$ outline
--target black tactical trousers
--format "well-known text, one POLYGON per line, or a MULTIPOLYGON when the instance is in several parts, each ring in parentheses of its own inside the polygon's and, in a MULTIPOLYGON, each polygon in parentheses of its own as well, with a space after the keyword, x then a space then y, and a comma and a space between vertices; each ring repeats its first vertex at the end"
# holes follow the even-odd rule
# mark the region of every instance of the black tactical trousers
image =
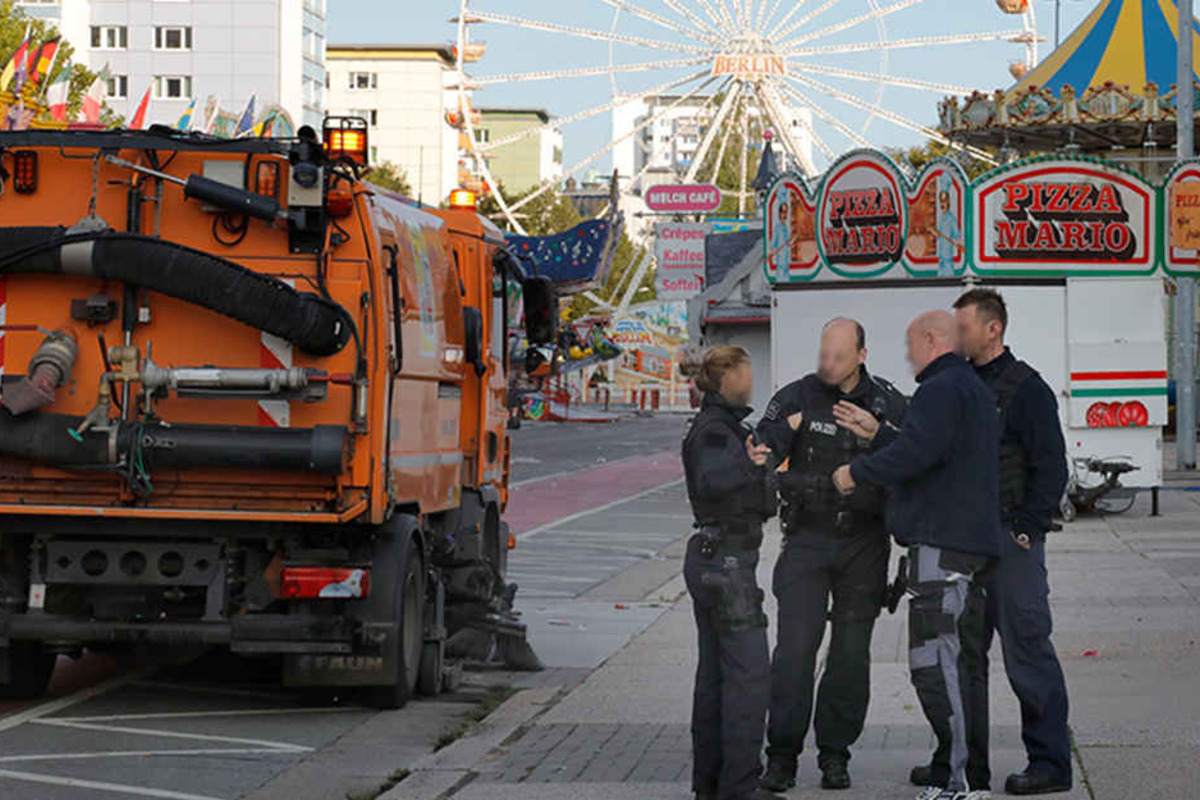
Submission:
POLYGON ((758 550, 730 552, 719 549, 710 557, 701 553, 702 536, 689 539, 683 573, 693 604, 698 634, 699 656, 695 684, 691 730, 693 742, 693 791, 715 794, 719 800, 735 800, 753 793, 762 768, 761 753, 769 690, 769 673, 766 619, 762 614, 762 595, 755 580, 758 550), (730 615, 732 599, 725 593, 739 590, 744 592, 730 615))
POLYGON ((996 633, 1000 634, 1007 677, 1021 707, 1022 735, 1031 769, 1065 782, 1071 782, 1072 771, 1068 722, 1068 697, 1063 673, 1050 638, 1052 623, 1048 599, 1049 591, 1045 561, 1045 538, 1037 537, 1028 551, 1021 548, 1009 537, 1004 537, 1002 557, 982 573, 968 603, 968 624, 977 630, 983 644, 967 663, 970 673, 971 726, 968 735, 969 754, 967 776, 972 788, 987 788, 989 781, 988 651, 996 633))
POLYGON ((849 747, 861 736, 867 712, 870 688, 870 641, 886 588, 890 543, 881 525, 854 535, 835 536, 802 528, 788 536, 774 570, 773 591, 778 600, 778 636, 772 664, 772 674, 768 756, 792 766, 801 752, 812 716, 816 658, 829 619, 832 630, 826 665, 817 694, 814 728, 820 758, 850 758, 849 747))

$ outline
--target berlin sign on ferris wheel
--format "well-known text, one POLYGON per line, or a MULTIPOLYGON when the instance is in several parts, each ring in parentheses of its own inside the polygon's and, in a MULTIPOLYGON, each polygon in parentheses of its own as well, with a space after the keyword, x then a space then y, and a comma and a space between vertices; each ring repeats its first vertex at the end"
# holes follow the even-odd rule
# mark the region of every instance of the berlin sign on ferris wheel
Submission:
MULTIPOLYGON (((657 123, 688 113, 698 120, 700 132, 686 159, 672 166, 677 184, 717 183, 718 166, 724 164, 731 140, 752 141, 752 130, 773 129, 776 146, 790 163, 811 177, 850 149, 887 145, 898 129, 949 144, 942 133, 898 111, 895 88, 938 95, 970 95, 971 89, 944 81, 902 73, 892 68, 890 55, 897 51, 949 47, 948 55, 961 59, 986 42, 1007 42, 1019 46, 1021 57, 1007 66, 1017 76, 1036 65, 1038 44, 1035 14, 1031 0, 660 0, 574 0, 560 5, 555 19, 517 16, 503 11, 507 0, 460 0, 457 29, 459 111, 469 109, 471 94, 483 98, 490 86, 543 81, 580 82, 580 108, 550 110, 557 116, 548 123, 485 142, 477 142, 471 113, 460 113, 460 166, 488 187, 495 186, 487 162, 497 149, 548 130, 564 128, 636 103, 647 104, 645 113, 594 152, 564 167, 562 177, 544 182, 510 206, 496 192, 503 214, 519 233, 522 207, 563 180, 593 166, 619 149, 640 142, 657 123), (488 75, 474 74, 468 65, 479 59, 481 44, 470 39, 474 28, 484 23, 497 35, 505 29, 607 44, 607 59, 564 68, 488 75), (897 39, 888 34, 887 21, 925 11, 933 29, 939 22, 938 6, 960 8, 965 1, 979 6, 973 30, 897 39), (610 91, 597 99, 585 79, 607 76, 610 91), (607 25, 597 25, 597 10, 603 10, 607 25)), ((752 166, 745 146, 738 153, 735 185, 721 187, 745 211, 753 197, 752 166)), ((637 194, 654 162, 650 160, 621 178, 622 191, 637 194)), ((973 156, 992 162, 988 152, 966 147, 973 156)), ((495 51, 505 47, 498 35, 488 43, 495 51)), ((531 51, 526 38, 517 50, 531 51)))

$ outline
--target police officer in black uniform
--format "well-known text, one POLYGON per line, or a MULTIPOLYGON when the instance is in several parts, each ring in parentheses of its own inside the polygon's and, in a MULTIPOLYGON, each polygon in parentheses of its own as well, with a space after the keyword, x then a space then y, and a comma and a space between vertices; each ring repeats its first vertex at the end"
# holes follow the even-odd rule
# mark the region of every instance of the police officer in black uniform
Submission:
POLYGON ((838 492, 830 478, 836 469, 872 447, 871 443, 837 424, 834 409, 842 402, 867 410, 879 424, 900 425, 906 399, 889 383, 866 372, 865 330, 853 320, 839 318, 826 323, 821 340, 818 371, 786 386, 775 395, 757 429, 758 437, 790 465, 779 477, 785 545, 774 570, 773 590, 778 600, 778 639, 773 658, 767 771, 761 785, 774 792, 794 787, 797 763, 812 716, 815 663, 828 618, 832 628, 828 659, 817 697, 814 726, 824 789, 849 788, 849 747, 862 733, 869 699, 871 634, 885 595, 890 546, 883 519, 885 495, 882 487, 863 487, 848 497, 838 492))
MULTIPOLYGON (((1021 706, 1022 736, 1029 757, 1026 771, 1007 777, 1005 788, 1008 794, 1028 795, 1070 790, 1073 782, 1068 724, 1068 697, 1063 673, 1050 637, 1052 627, 1045 562, 1045 537, 1067 482, 1065 446, 1055 394, 1040 375, 1003 345, 1009 317, 1004 299, 994 290, 979 288, 967 292, 955 302, 960 348, 995 395, 1000 416, 1001 557, 983 575, 981 590, 973 593, 968 611, 981 628, 984 646, 970 662, 971 676, 967 775, 972 789, 987 788, 990 781, 988 758, 988 666, 986 654, 995 632, 1001 636, 1006 673, 1021 706)), ((942 764, 914 769, 913 782, 936 786, 943 777, 942 764)))
POLYGON ((744 423, 753 386, 749 353, 738 347, 720 346, 707 350, 695 381, 704 394, 702 408, 693 421, 683 443, 682 453, 688 493, 698 531, 688 542, 684 568, 685 581, 694 606, 699 648, 692 720, 693 754, 693 788, 699 800, 782 800, 757 788, 770 678, 765 614, 762 609, 763 596, 755 578, 764 521, 775 514, 774 490, 767 480, 768 447, 757 443, 744 423))

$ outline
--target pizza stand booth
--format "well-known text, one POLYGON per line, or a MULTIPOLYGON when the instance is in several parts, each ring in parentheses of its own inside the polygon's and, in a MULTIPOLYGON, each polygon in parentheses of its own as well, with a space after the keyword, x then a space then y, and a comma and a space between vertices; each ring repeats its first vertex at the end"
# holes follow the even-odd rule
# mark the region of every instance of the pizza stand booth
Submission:
MULTIPOLYGON (((782 175, 767 194, 763 263, 772 291, 772 378, 774 389, 814 369, 821 328, 834 315, 860 320, 867 330, 868 366, 910 395, 916 387, 905 360, 906 325, 922 311, 949 307, 966 288, 985 285, 1001 291, 1009 307, 1008 344, 1043 375, 1058 397, 1077 505, 1091 506, 1117 471, 1123 487, 1157 489, 1163 481, 1162 430, 1167 421, 1167 356, 1165 310, 1174 275, 1196 275, 1200 232, 1200 161, 1181 163, 1157 186, 1125 167, 1088 156, 1056 155, 1016 161, 969 181, 957 163, 943 158, 929 163, 912 180, 884 153, 860 149, 842 156, 823 176, 808 181, 793 172, 782 175)), ((1068 518, 1075 509, 1063 503, 1068 518)))

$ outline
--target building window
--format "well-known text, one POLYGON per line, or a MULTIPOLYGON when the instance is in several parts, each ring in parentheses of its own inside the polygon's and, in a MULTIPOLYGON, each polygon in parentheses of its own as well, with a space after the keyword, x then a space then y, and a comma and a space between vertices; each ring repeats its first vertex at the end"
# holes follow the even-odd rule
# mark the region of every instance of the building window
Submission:
POLYGON ((304 103, 306 107, 316 110, 322 109, 324 100, 324 88, 321 79, 305 77, 303 81, 304 103))
POLYGON ((377 109, 350 109, 349 116, 360 117, 367 121, 372 126, 377 126, 377 109))
POLYGON ((110 50, 125 50, 128 46, 128 26, 91 26, 91 47, 95 49, 110 50))
POLYGON ((319 62, 323 61, 325 45, 323 35, 311 29, 305 29, 303 36, 304 54, 307 58, 313 61, 319 62))
POLYGON ((128 96, 128 75, 112 75, 107 78, 106 85, 107 97, 111 99, 126 99, 128 96))
POLYGON ((349 72, 349 90, 361 90, 374 89, 378 88, 378 74, 374 72, 349 72))
POLYGON ((370 159, 371 163, 375 164, 379 163, 378 160, 378 147, 371 145, 370 148, 370 159))
POLYGON ((180 26, 160 26, 155 28, 155 50, 192 50, 192 28, 180 26))
POLYGON ((486 143, 490 142, 490 130, 483 128, 476 128, 474 131, 476 143, 486 143))
POLYGON ((324 17, 326 13, 326 0, 304 0, 304 9, 309 12, 321 17, 324 17))
POLYGON ((191 97, 192 91, 192 80, 190 76, 156 76, 154 80, 154 98, 159 99, 186 99, 191 97))

